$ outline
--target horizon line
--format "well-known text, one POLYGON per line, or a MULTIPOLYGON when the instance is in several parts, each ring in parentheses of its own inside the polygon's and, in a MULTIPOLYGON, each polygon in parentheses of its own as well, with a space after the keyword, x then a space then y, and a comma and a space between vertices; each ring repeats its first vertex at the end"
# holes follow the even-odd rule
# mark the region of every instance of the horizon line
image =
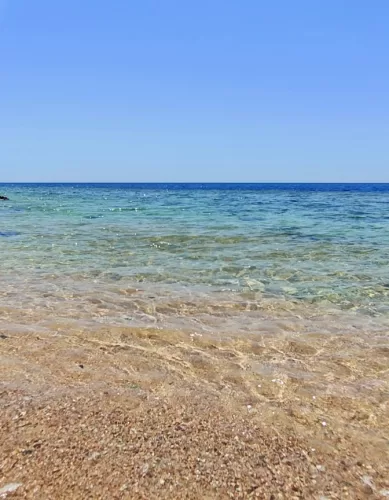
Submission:
POLYGON ((226 185, 231 184, 389 184, 389 181, 0 181, 0 185, 17 184, 193 184, 222 184, 226 185))

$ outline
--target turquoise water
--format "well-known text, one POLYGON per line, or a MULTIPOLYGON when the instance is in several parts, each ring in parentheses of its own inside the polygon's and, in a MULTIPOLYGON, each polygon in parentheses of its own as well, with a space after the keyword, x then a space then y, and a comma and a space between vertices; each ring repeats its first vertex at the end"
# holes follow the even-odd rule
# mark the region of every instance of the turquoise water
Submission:
MULTIPOLYGON (((0 192, 11 199, 0 203, 0 306, 1 362, 6 379, 15 384, 15 372, 23 370, 23 384, 45 383, 61 371, 75 385, 94 372, 98 380, 113 377, 125 384, 130 370, 139 378, 140 387, 148 377, 163 384, 167 373, 173 369, 202 386, 210 383, 219 394, 246 393, 249 406, 256 400, 262 413, 272 415, 283 405, 295 414, 335 429, 337 420, 365 436, 369 425, 369 436, 387 445, 389 326, 389 185, 0 185, 0 192), (140 352, 144 353, 146 376, 131 358, 140 352), (119 369, 117 359, 125 353, 126 367, 119 369), (25 338, 28 349, 19 348, 25 338), (78 374, 80 363, 87 368, 78 374)), ((102 386, 91 384, 87 390, 100 390, 102 386)))
POLYGON ((166 324, 174 318, 179 327, 185 319, 216 329, 216 317, 225 328, 228 315, 239 314, 239 326, 244 318, 248 328, 254 328, 258 321, 252 317, 256 310, 269 320, 282 309, 306 318, 321 314, 352 314, 353 318, 386 321, 389 316, 389 185, 65 185, 16 185, 0 185, 0 194, 5 194, 11 199, 0 203, 1 306, 6 307, 23 307, 26 311, 51 310, 75 318, 97 315, 107 321, 166 324))

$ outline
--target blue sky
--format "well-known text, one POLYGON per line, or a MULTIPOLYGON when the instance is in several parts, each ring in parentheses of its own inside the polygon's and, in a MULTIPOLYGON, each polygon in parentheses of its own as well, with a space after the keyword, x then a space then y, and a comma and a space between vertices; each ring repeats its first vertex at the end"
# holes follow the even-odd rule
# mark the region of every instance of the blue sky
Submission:
POLYGON ((226 0, 140 0, 0 0, 0 181, 204 181, 325 181, 389 181, 389 2, 385 0, 316 0, 245 0, 241 2, 226 0))

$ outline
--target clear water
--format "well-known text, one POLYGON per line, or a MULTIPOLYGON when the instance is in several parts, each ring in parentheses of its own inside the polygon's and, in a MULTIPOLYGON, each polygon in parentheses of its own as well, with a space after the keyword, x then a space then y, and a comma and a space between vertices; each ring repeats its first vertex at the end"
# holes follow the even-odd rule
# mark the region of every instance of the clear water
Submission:
POLYGON ((104 387, 130 392, 134 382, 148 394, 174 380, 182 380, 197 388, 210 388, 232 404, 242 404, 258 411, 262 421, 272 425, 276 418, 294 427, 296 434, 314 437, 313 443, 321 442, 342 454, 342 442, 358 443, 359 449, 370 450, 364 463, 385 463, 388 441, 389 411, 389 185, 0 185, 0 192, 11 199, 0 203, 0 366, 3 387, 17 390, 30 387, 61 392, 70 386, 98 392, 104 387))
POLYGON ((94 376, 97 384, 115 377, 126 385, 130 371, 143 385, 147 379, 163 384, 167 373, 235 394, 243 394, 247 403, 259 405, 262 416, 280 415, 282 406, 302 433, 302 426, 322 432, 322 422, 361 443, 367 440, 374 449, 387 448, 389 379, 389 185, 0 185, 0 192, 11 199, 0 203, 0 360, 3 382, 39 385, 64 380, 80 384, 79 362, 89 368, 84 377, 94 376))
POLYGON ((374 329, 386 325, 389 317, 389 185, 305 184, 207 184, 203 185, 161 184, 2 184, 0 191, 11 199, 0 203, 1 306, 8 307, 23 305, 24 311, 51 310, 60 315, 132 324, 174 325, 184 328, 197 324, 210 331, 256 331, 259 317, 268 321, 290 311, 302 321, 318 316, 337 315, 346 324, 357 321, 374 329))

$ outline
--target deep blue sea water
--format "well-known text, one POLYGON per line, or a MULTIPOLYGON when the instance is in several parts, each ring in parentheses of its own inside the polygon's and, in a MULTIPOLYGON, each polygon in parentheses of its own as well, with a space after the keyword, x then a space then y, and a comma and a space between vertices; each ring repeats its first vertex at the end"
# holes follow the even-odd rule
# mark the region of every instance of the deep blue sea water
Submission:
POLYGON ((184 317, 216 328, 214 319, 219 305, 224 304, 224 324, 228 315, 239 310, 239 322, 230 322, 229 328, 239 329, 243 320, 249 329, 255 328, 252 311, 260 310, 270 318, 281 310, 293 311, 302 318, 330 312, 344 318, 389 318, 389 184, 0 184, 0 193, 9 197, 9 201, 0 202, 0 238, 2 306, 15 306, 15 297, 27 310, 56 309, 75 318, 96 314, 97 304, 100 316, 110 321, 139 321, 162 324, 174 317, 178 325, 184 317))

